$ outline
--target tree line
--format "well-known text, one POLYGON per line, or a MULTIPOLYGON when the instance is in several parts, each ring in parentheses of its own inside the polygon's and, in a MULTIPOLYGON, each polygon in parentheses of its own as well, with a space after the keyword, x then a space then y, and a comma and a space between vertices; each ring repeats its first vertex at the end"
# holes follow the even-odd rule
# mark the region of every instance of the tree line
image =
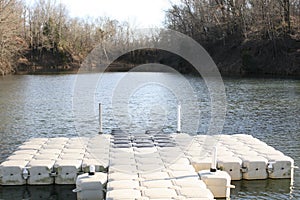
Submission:
POLYGON ((279 37, 290 35, 299 37, 300 31, 300 0, 181 0, 181 4, 177 5, 174 4, 171 9, 168 10, 166 16, 166 24, 168 28, 187 34, 197 40, 206 41, 221 39, 225 39, 233 35, 238 38, 249 39, 268 39, 273 40, 279 37))
MULTIPOLYGON (((174 4, 165 14, 165 27, 188 35, 204 46, 212 56, 221 71, 235 72, 250 71, 268 70, 267 65, 271 66, 270 59, 274 63, 295 66, 290 69, 283 69, 288 73, 294 73, 296 67, 300 65, 299 56, 300 23, 300 1, 296 0, 181 0, 180 4, 174 4)), ((107 17, 89 18, 73 18, 69 16, 68 10, 64 5, 52 0, 37 0, 31 5, 26 4, 24 0, 0 0, 0 74, 4 75, 20 71, 33 71, 43 69, 49 70, 59 68, 72 70, 78 68, 87 55, 97 46, 97 51, 101 51, 101 62, 108 61, 115 55, 125 49, 132 49, 136 44, 150 46, 154 43, 165 40, 162 32, 158 33, 143 34, 139 37, 133 26, 127 22, 120 22, 107 17)), ((142 63, 146 60, 167 64, 170 62, 178 67, 182 62, 175 63, 178 59, 170 55, 164 58, 165 53, 149 49, 145 52, 134 51, 122 58, 122 62, 129 60, 135 64, 142 63)), ((91 58, 87 58, 88 67, 95 67, 98 63, 93 63, 91 58)))
POLYGON ((33 70, 37 68, 65 67, 67 68, 73 65, 77 68, 83 60, 96 45, 100 45, 107 57, 111 51, 110 44, 106 41, 113 41, 116 43, 120 43, 124 46, 131 45, 132 41, 137 40, 133 34, 133 27, 127 22, 120 22, 106 17, 90 18, 92 17, 80 18, 73 18, 69 16, 66 6, 55 1, 51 0, 37 0, 31 5, 27 5, 23 0, 0 0, 0 74, 5 75, 21 69, 26 70, 33 70))
POLYGON ((300 42, 300 0, 181 0, 179 4, 172 5, 171 9, 167 10, 165 23, 166 27, 183 33, 189 35, 205 47, 218 65, 220 70, 230 73, 259 73, 263 74, 267 73, 274 74, 289 75, 300 74, 300 42))

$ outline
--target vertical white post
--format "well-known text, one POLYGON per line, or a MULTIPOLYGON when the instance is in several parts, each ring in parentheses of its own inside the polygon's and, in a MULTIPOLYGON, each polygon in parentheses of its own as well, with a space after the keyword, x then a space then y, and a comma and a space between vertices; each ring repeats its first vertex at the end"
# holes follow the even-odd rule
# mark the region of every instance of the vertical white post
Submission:
POLYGON ((103 132, 102 127, 102 107, 100 102, 99 105, 99 133, 101 134, 103 132))
POLYGON ((180 133, 181 131, 181 105, 179 104, 177 108, 177 133, 180 133))
POLYGON ((212 172, 216 172, 217 170, 217 146, 215 146, 214 148, 213 146, 212 159, 211 167, 210 171, 212 172))

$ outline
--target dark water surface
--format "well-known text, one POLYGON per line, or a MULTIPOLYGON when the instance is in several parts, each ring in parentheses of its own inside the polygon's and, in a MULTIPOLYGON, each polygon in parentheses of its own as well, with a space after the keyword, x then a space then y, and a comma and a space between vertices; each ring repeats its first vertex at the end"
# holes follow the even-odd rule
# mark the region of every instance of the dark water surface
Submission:
MULTIPOLYGON (((98 74, 74 75, 27 76, 9 76, 0 79, 0 162, 4 161, 18 146, 29 138, 67 136, 65 137, 90 136, 98 133, 98 101, 103 104, 103 130, 106 134, 113 128, 122 128, 132 132, 142 132, 149 129, 161 129, 166 132, 176 132, 176 107, 179 101, 182 105, 182 130, 191 134, 205 134, 208 129, 211 115, 210 108, 211 102, 207 87, 202 79, 190 76, 182 77, 176 74, 162 73, 140 73, 129 76, 125 73, 107 73, 99 79, 98 74), (134 88, 127 80, 154 80, 147 83, 135 82, 134 88), (191 88, 187 87, 182 81, 187 81, 191 88), (180 94, 172 88, 179 88, 180 94), (164 79, 163 83, 157 82, 164 79), (185 92, 192 89, 192 92, 185 92)), ((224 134, 247 133, 264 141, 295 160, 295 165, 300 166, 300 80, 290 79, 236 78, 224 78, 227 100, 227 112, 223 132, 224 134)), ((231 199, 300 199, 300 177, 298 168, 295 172, 294 186, 290 188, 290 180, 239 181, 232 183, 237 186, 232 192, 231 199)), ((74 186, 0 187, 0 199, 76 199, 75 195, 70 192, 74 186)))

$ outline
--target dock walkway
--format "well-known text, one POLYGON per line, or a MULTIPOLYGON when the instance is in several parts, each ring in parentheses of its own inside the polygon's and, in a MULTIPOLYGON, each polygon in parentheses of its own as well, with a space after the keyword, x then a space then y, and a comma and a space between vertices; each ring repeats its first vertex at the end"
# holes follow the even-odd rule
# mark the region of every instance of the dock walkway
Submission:
POLYGON ((89 171, 91 165, 95 166, 96 171, 107 173, 106 194, 106 200, 119 199, 207 199, 215 199, 204 180, 200 180, 198 172, 202 170, 208 170, 211 166, 213 151, 213 147, 217 147, 218 151, 217 158, 217 168, 230 174, 231 180, 238 180, 245 179, 249 180, 273 178, 274 179, 293 178, 294 160, 263 142, 249 135, 242 134, 232 135, 197 135, 193 136, 181 133, 167 134, 158 133, 154 131, 148 131, 144 134, 126 134, 121 131, 116 130, 109 134, 103 134, 88 138, 83 137, 71 138, 37 138, 31 139, 24 143, 0 165, 0 185, 24 185, 75 184, 78 175, 89 171))

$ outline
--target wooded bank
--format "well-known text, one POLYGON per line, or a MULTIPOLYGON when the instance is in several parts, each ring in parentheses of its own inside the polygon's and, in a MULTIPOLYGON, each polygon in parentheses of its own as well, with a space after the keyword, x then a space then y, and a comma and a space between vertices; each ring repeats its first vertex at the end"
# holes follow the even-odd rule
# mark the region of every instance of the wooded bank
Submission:
MULTIPOLYGON (((180 4, 174 5, 166 12, 165 27, 174 30, 184 33, 199 42, 210 54, 219 68, 222 74, 233 75, 246 75, 251 74, 300 76, 300 2, 295 0, 182 0, 180 4)), ((63 5, 50 0, 37 0, 35 4, 29 6, 20 0, 0 0, 0 74, 4 75, 12 73, 53 73, 62 72, 67 73, 76 72, 88 55, 96 46, 101 49, 107 60, 122 48, 129 49, 136 44, 146 44, 156 42, 161 33, 150 33, 147 38, 143 37, 138 37, 132 25, 126 22, 119 22, 106 17, 78 19, 69 17, 67 8, 63 5)), ((186 61, 173 54, 155 49, 146 49, 129 53, 116 60, 109 70, 114 71, 125 71, 139 64, 155 62, 171 66, 183 72, 189 73, 193 71, 186 61)), ((90 68, 97 68, 96 64, 90 68)))

